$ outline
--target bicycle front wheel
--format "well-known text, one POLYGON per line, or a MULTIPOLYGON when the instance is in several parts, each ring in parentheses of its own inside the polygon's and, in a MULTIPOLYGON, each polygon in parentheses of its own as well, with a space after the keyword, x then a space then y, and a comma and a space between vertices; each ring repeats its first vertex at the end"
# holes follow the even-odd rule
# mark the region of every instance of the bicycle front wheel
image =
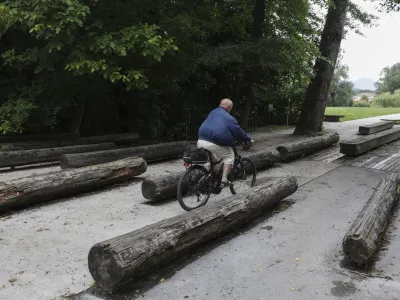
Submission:
POLYGON ((234 196, 238 192, 246 190, 251 187, 255 186, 256 180, 256 168, 254 164, 251 160, 247 158, 243 158, 238 164, 235 164, 230 174, 232 184, 230 187, 231 192, 234 196))
POLYGON ((202 166, 194 165, 187 169, 179 180, 177 190, 177 198, 181 206, 184 210, 189 211, 202 206, 206 204, 209 199, 211 191, 211 177, 207 169, 202 166))

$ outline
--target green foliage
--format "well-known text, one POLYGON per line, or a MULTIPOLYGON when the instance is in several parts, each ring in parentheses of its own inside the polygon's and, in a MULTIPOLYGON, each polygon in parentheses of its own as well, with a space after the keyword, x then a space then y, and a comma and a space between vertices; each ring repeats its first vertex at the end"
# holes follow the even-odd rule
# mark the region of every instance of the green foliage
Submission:
POLYGON ((9 101, 0 106, 0 134, 4 134, 15 133, 19 134, 23 132, 26 123, 32 111, 35 107, 33 104, 22 99, 17 99, 14 101, 9 101))
POLYGON ((327 106, 336 107, 334 106, 344 107, 352 105, 352 99, 354 95, 353 87, 353 83, 348 80, 349 76, 348 74, 349 70, 347 65, 341 65, 339 61, 336 66, 331 85, 330 90, 330 94, 327 102, 327 106))
POLYGON ((385 67, 381 72, 381 76, 377 83, 376 84, 378 93, 383 93, 388 92, 393 93, 397 90, 400 89, 400 63, 397 63, 390 67, 385 67))
POLYGON ((383 11, 390 12, 394 11, 395 12, 400 11, 400 0, 373 0, 374 2, 378 2, 380 5, 380 9, 383 11))
POLYGON ((369 107, 371 106, 370 103, 366 102, 354 102, 352 106, 355 107, 369 107))
MULTIPOLYGON (((0 109, 6 117, 1 118, 3 132, 16 132, 67 131, 78 112, 74 103, 85 103, 80 132, 84 134, 101 134, 110 131, 138 131, 143 138, 174 140, 185 138, 187 124, 189 119, 199 123, 222 97, 230 97, 235 103, 235 113, 239 118, 249 93, 254 97, 253 111, 258 113, 260 119, 278 123, 295 122, 312 72, 313 61, 319 56, 317 44, 322 27, 322 21, 307 1, 289 0, 267 1, 263 37, 257 44, 252 39, 252 30, 254 1, 235 0, 229 1, 156 1, 140 0, 134 1, 94 0, 7 0, 0 7, 1 60, 0 65, 0 109), (270 115, 267 110, 267 103, 274 104, 275 111, 270 115), (260 78, 255 78, 251 71, 255 68, 260 69, 260 78), (17 122, 9 116, 14 113, 19 114, 17 122)), ((351 12, 360 19, 367 17, 354 7, 351 12)), ((337 86, 345 94, 348 88, 341 80, 337 86)))
POLYGON ((392 94, 389 92, 387 92, 380 94, 375 98, 374 103, 374 104, 378 105, 382 107, 400 107, 400 89, 398 90, 397 90, 392 94))

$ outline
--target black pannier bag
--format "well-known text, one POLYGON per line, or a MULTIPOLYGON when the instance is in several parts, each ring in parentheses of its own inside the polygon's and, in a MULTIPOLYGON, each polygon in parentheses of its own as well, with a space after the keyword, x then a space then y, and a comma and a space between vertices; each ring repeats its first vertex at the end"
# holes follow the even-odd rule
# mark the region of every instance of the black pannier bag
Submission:
POLYGON ((189 149, 185 151, 183 155, 183 160, 185 163, 192 164, 203 164, 208 162, 209 161, 209 157, 206 151, 201 149, 197 149, 191 150, 189 149))

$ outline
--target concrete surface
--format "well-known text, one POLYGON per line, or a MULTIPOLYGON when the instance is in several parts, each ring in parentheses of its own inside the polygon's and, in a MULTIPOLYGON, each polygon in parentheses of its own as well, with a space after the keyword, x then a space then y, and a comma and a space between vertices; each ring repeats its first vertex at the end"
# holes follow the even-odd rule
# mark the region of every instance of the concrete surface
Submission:
POLYGON ((393 299, 400 290, 398 285, 384 285, 378 288, 355 279, 340 270, 341 252, 341 241, 347 229, 371 194, 384 173, 349 167, 340 167, 302 186, 290 199, 295 201, 291 208, 270 218, 255 228, 217 248, 181 270, 171 278, 145 293, 141 299, 304 299, 335 299, 339 297, 350 296, 346 299, 375 299, 373 294, 379 291, 380 299, 393 299), (261 229, 268 225, 274 227, 270 231, 261 229), (386 290, 388 298, 383 297, 386 290))
MULTIPOLYGON (((340 267, 341 254, 340 247, 344 233, 371 194, 384 172, 352 167, 342 167, 334 161, 301 160, 288 164, 279 165, 258 175, 259 178, 287 175, 295 175, 302 187, 289 199, 296 201, 291 208, 272 217, 246 233, 231 240, 185 267, 165 282, 148 291, 143 295, 143 299, 328 299, 340 297, 344 299, 394 299, 400 297, 399 278, 394 275, 400 266, 393 257, 399 252, 400 235, 397 229, 398 216, 394 222, 388 249, 377 262, 377 267, 383 269, 394 281, 372 278, 360 281, 360 276, 346 271, 340 267), (262 229, 266 224, 274 227, 270 231, 262 229)), ((140 181, 98 192, 51 203, 16 213, 0 219, 0 300, 36 300, 58 299, 62 296, 82 292, 94 283, 87 269, 87 255, 90 248, 95 243, 184 212, 176 201, 164 202, 158 205, 146 205, 140 191, 140 181)), ((345 138, 357 133, 359 125, 377 121, 379 117, 375 118, 339 123, 326 123, 324 127, 337 130, 345 138)), ((150 177, 183 169, 181 159, 150 165, 144 177, 150 177)), ((26 169, 0 173, 0 181, 60 169, 54 166, 34 169, 26 169)), ((209 201, 216 201, 230 194, 227 190, 209 201)), ((88 300, 97 298, 85 292, 81 297, 88 300)), ((272 144, 277 141, 272 137, 262 144, 272 144)), ((255 138, 263 135, 256 132, 255 138)), ((286 130, 285 135, 293 130, 286 130)))

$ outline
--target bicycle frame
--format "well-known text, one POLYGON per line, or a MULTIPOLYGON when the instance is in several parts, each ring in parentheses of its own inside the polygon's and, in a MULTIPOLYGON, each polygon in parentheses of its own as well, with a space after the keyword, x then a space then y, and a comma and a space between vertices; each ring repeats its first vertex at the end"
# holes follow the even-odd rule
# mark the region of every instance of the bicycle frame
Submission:
MULTIPOLYGON (((200 179, 197 185, 201 185, 202 182, 207 179, 211 177, 213 178, 213 184, 217 183, 218 184, 219 183, 215 181, 219 179, 220 178, 217 178, 218 174, 215 170, 215 166, 219 164, 224 160, 222 159, 217 160, 219 161, 214 162, 212 158, 212 152, 206 149, 202 148, 202 150, 206 152, 208 156, 208 163, 210 163, 210 168, 209 175, 205 177, 200 179)), ((233 170, 237 165, 241 164, 241 162, 242 156, 238 153, 237 149, 234 145, 232 148, 234 153, 234 162, 232 168, 233 170)), ((244 148, 244 150, 248 150, 250 147, 246 145, 242 144, 244 148)), ((186 168, 188 168, 193 164, 189 164, 185 163, 186 168)))

